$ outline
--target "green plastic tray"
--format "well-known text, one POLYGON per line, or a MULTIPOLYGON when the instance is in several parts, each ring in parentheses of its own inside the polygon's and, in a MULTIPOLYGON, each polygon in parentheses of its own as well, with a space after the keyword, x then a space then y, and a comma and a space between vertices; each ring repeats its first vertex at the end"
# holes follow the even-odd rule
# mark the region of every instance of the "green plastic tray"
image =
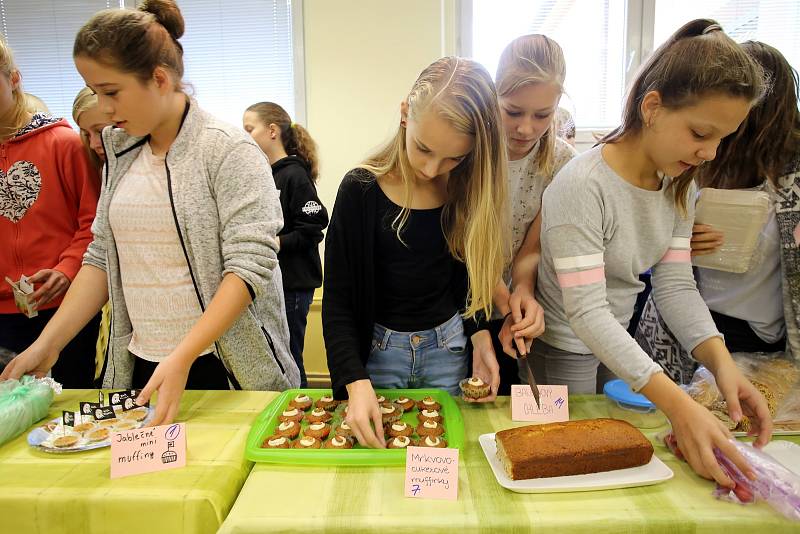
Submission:
MULTIPOLYGON (((259 447, 266 438, 273 434, 278 424, 278 415, 283 412, 294 397, 301 393, 308 395, 314 402, 324 395, 331 395, 331 389, 292 389, 284 392, 271 402, 255 420, 248 435, 245 451, 246 459, 256 462, 305 465, 375 466, 405 465, 406 449, 370 449, 357 444, 353 449, 291 449, 265 448, 259 447)), ((386 390, 378 389, 376 393, 384 396, 390 401, 400 396, 404 396, 416 400, 429 396, 436 400, 442 407, 441 412, 448 447, 462 449, 464 444, 464 429, 462 416, 458 406, 454 400, 446 391, 438 389, 406 389, 386 390)), ((419 411, 415 409, 403 415, 402 420, 415 426, 418 424, 416 416, 419 411)), ((341 407, 336 410, 331 421, 333 428, 342 420, 341 407)), ((301 424, 303 429, 307 424, 305 420, 301 424)))

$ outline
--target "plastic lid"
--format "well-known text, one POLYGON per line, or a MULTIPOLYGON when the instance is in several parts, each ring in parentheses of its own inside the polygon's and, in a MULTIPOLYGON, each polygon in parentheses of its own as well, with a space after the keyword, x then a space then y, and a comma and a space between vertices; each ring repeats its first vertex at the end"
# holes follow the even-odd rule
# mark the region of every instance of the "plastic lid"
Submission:
POLYGON ((604 387, 604 393, 610 399, 617 402, 622 408, 629 407, 650 409, 655 410, 655 405, 644 396, 633 392, 630 388, 627 383, 620 379, 615 379, 606 383, 604 387))

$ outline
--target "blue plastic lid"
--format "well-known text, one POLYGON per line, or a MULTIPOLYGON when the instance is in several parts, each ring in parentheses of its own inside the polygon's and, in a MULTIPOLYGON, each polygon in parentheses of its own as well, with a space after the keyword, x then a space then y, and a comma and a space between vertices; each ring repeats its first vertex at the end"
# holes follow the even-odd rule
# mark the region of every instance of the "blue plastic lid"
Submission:
POLYGON ((627 383, 620 379, 615 379, 606 383, 604 387, 604 392, 607 397, 621 405, 625 405, 640 408, 655 409, 655 405, 644 396, 633 392, 630 388, 627 383))

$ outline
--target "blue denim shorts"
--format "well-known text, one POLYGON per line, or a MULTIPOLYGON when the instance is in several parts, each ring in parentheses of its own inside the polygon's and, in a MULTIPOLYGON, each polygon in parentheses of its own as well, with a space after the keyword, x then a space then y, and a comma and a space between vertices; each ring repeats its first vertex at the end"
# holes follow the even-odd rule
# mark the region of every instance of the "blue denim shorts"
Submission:
POLYGON ((397 332, 375 323, 370 355, 366 365, 366 369, 375 388, 394 389, 437 388, 444 389, 452 395, 460 395, 459 382, 468 375, 468 360, 467 339, 464 333, 462 317, 457 313, 444 323, 431 329, 417 332, 397 332))

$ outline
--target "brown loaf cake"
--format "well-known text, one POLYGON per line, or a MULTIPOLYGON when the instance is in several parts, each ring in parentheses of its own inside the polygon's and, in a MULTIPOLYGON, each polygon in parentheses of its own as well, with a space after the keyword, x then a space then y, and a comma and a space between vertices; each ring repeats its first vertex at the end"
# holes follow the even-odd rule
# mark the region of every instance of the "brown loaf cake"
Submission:
POLYGON ((637 429, 627 422, 614 419, 595 419, 526 426, 496 432, 497 454, 510 478, 516 480, 593 473, 640 466, 649 463, 654 450, 648 439, 637 429))

